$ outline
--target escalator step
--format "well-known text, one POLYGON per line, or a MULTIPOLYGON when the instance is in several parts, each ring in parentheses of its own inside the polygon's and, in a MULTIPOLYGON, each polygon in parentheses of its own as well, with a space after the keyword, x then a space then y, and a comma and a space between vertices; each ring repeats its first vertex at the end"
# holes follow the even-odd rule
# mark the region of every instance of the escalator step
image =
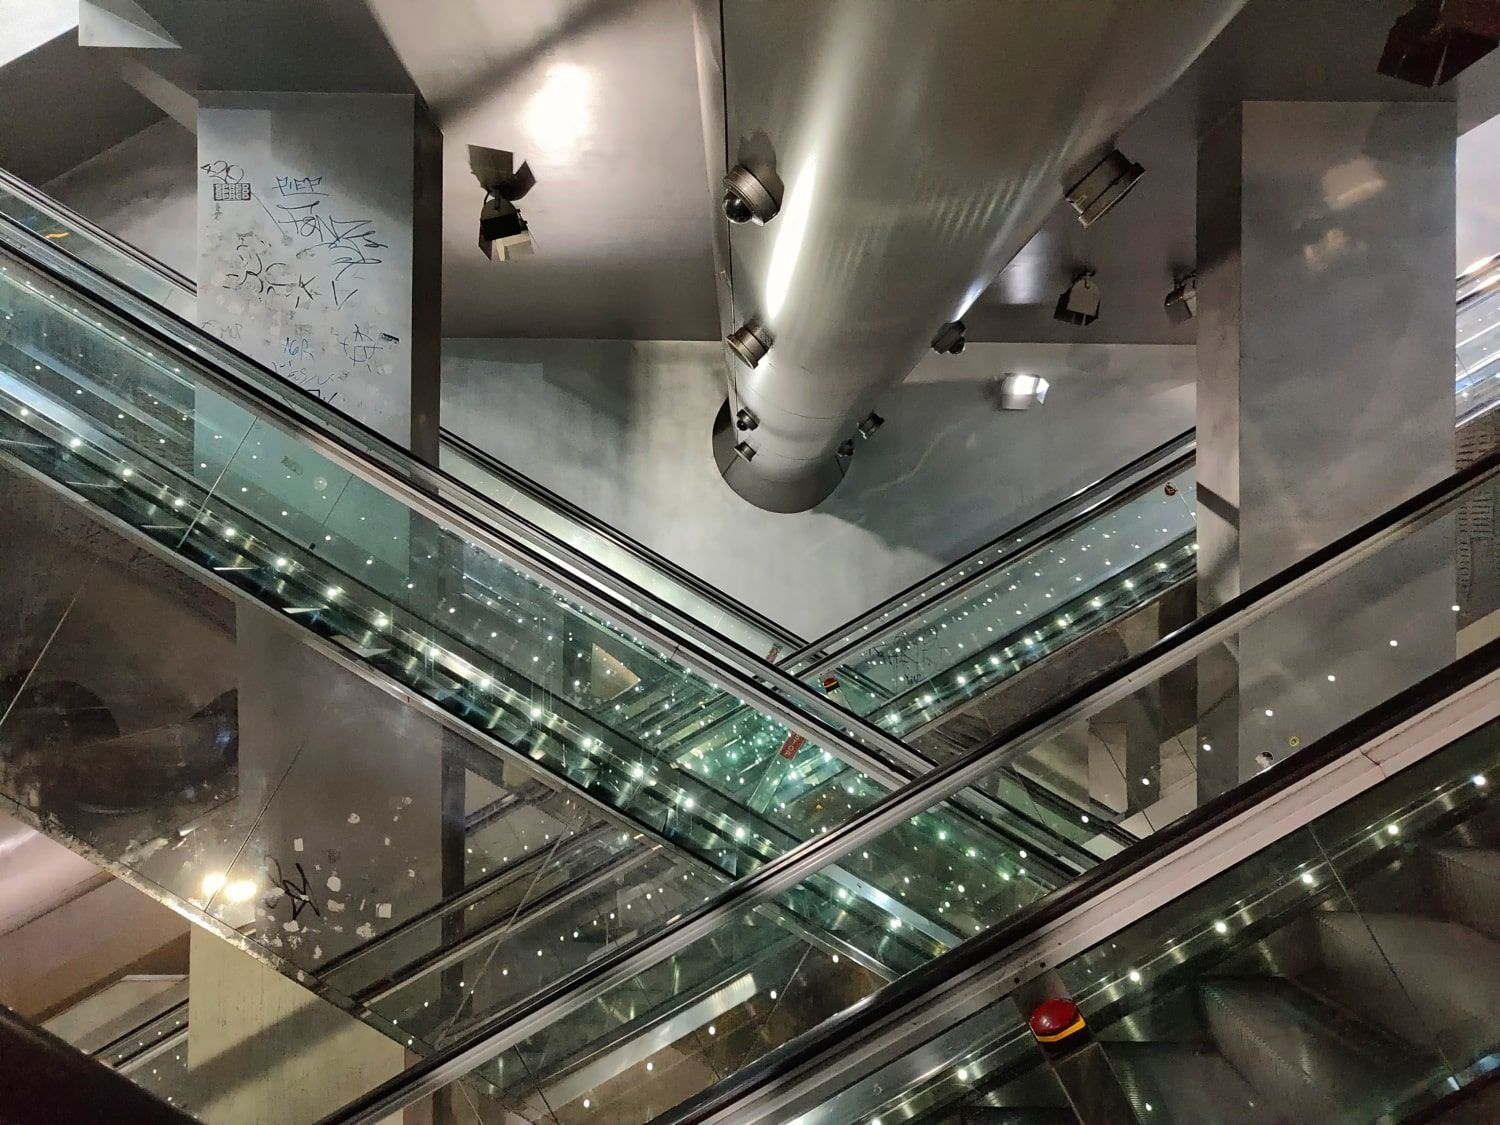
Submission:
POLYGON ((1449 917, 1493 938, 1500 938, 1500 849, 1451 847, 1436 849, 1429 853, 1429 862, 1432 868, 1432 882, 1449 917))
POLYGON ((1318 917, 1318 933, 1329 985, 1339 999, 1414 1044, 1442 1053, 1452 1066, 1463 1067, 1489 1053, 1500 1041, 1500 942, 1455 921, 1409 914, 1330 912, 1318 917))
POLYGON ((1338 1016, 1293 982, 1278 978, 1218 978, 1200 984, 1199 995, 1208 1028, 1221 1055, 1274 1110, 1297 1122, 1322 1120, 1349 1121, 1375 1120, 1403 1106, 1414 1091, 1425 1088, 1426 1064, 1402 1065, 1387 1034, 1371 1031, 1378 1037, 1375 1042, 1361 1042, 1346 1028, 1339 1028, 1338 1016))
POLYGON ((1105 1049, 1119 1081, 1137 1116, 1143 1121, 1155 1119, 1199 1125, 1267 1125, 1277 1119, 1273 1110, 1224 1058, 1207 1046, 1172 1042, 1110 1042, 1105 1049))

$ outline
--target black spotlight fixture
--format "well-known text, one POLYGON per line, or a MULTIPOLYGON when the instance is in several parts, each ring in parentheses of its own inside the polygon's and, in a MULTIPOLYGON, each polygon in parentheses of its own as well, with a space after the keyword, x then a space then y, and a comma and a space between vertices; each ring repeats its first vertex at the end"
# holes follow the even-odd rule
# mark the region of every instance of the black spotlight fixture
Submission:
POLYGON ((1175 326, 1185 323, 1196 315, 1197 296, 1196 289, 1196 274, 1191 272, 1177 278, 1174 288, 1169 292, 1164 301, 1164 308, 1170 322, 1175 326))
POLYGON ((725 338, 728 346, 738 359, 751 368, 755 368, 768 352, 773 342, 769 333, 755 321, 748 321, 725 338))
POLYGON ((504 261, 534 253, 534 242, 529 227, 516 204, 535 184, 535 177, 526 162, 516 168, 512 152, 475 145, 469 145, 470 168, 485 191, 479 219, 478 247, 491 261, 504 261))
POLYGON ((966 347, 966 329, 964 324, 960 319, 944 323, 931 343, 933 350, 941 354, 959 355, 966 347))
POLYGON ((1131 161, 1116 149, 1112 149, 1065 192, 1067 201, 1073 206, 1080 224, 1087 228, 1100 219, 1129 192, 1144 173, 1144 167, 1131 161))

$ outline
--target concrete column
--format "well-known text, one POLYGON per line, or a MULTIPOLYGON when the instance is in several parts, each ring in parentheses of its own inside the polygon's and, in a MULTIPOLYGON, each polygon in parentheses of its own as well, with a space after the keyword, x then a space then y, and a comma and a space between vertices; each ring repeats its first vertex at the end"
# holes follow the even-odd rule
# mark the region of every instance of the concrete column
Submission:
POLYGON ((220 895, 210 907, 231 925, 253 920, 259 941, 292 964, 316 975, 330 961, 428 909, 462 886, 462 805, 445 800, 444 782, 463 770, 449 752, 458 748, 443 727, 314 651, 282 622, 257 607, 243 607, 238 614, 236 655, 239 686, 239 769, 241 820, 253 826, 227 879, 253 881, 257 894, 235 914, 235 904, 220 895), (457 856, 451 855, 454 833, 460 842, 457 856))
POLYGON ((198 316, 202 326, 312 393, 429 460, 435 457, 438 425, 440 306, 440 139, 415 96, 392 94, 204 92, 198 114, 198 316))
POLYGON ((189 1010, 187 1096, 195 1116, 211 1125, 270 1125, 277 1122, 311 1122, 331 1113, 405 1068, 407 1056, 403 1046, 313 994, 265 964, 196 926, 190 937, 189 1010))
MULTIPOLYGON (((1198 607, 1209 610, 1454 471, 1453 301, 1455 113, 1452 104, 1248 102, 1211 129, 1200 145, 1198 174, 1198 607)), ((1203 796, 1223 791, 1255 770, 1256 755, 1268 750, 1278 760, 1453 659, 1455 641, 1451 526, 1444 525, 1383 556, 1240 635, 1226 650, 1199 662, 1199 780, 1203 796)))

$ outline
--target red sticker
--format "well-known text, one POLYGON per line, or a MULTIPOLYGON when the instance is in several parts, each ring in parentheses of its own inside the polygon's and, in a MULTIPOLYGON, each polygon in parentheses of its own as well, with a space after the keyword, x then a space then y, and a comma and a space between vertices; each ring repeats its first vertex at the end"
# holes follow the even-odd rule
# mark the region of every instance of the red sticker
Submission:
POLYGON ((781 747, 779 752, 781 757, 787 760, 792 760, 800 748, 805 744, 806 740, 803 736, 794 733, 789 735, 781 747))

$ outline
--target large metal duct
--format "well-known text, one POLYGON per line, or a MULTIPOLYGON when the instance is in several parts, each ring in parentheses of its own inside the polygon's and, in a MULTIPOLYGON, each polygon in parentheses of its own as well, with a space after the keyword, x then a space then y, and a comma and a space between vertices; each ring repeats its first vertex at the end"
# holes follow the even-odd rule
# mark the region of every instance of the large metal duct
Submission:
POLYGON ((715 221, 721 322, 726 337, 748 323, 756 338, 742 337, 754 366, 726 347, 731 396, 714 424, 714 457, 729 486, 752 504, 775 511, 801 511, 825 499, 842 478, 850 446, 879 396, 910 373, 945 323, 959 319, 1130 119, 1175 80, 1237 11, 1242 0, 702 0, 696 11, 700 78, 711 181, 718 208, 724 174, 742 164, 779 200, 779 213, 763 225, 715 221))

